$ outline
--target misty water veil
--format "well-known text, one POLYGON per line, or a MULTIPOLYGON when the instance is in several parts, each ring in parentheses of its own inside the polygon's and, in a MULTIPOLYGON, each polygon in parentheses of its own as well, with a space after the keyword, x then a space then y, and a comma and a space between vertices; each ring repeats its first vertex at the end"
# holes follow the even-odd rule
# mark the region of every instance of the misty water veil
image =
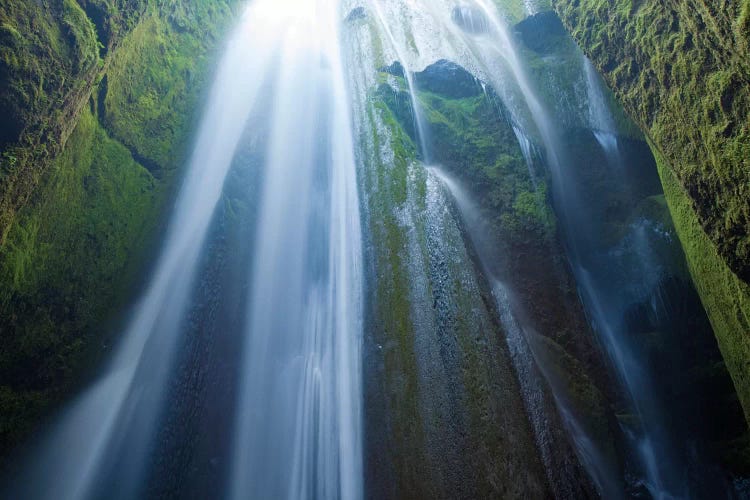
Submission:
POLYGON ((736 488, 716 467, 706 436, 697 433, 701 391, 673 403, 680 383, 675 374, 691 363, 690 353, 665 359, 664 345, 689 330, 716 351, 711 328, 693 289, 648 147, 599 75, 550 11, 537 12, 537 1, 518 2, 524 12, 490 0, 252 0, 243 7, 225 41, 197 124, 191 155, 148 276, 106 363, 31 443, 9 488, 11 498, 62 500, 153 498, 303 499, 422 498, 698 498, 731 496, 736 488))

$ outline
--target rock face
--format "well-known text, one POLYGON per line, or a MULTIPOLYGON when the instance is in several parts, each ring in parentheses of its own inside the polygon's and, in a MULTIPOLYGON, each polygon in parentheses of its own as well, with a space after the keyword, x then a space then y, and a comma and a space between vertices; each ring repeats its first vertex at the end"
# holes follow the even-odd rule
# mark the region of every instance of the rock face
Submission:
POLYGON ((142 266, 152 235, 159 223, 159 212, 171 192, 186 150, 198 97, 206 81, 208 55, 231 16, 233 0, 210 0, 163 2, 147 0, 87 0, 41 1, 9 0, 0 4, 0 152, 0 343, 0 458, 64 395, 81 369, 106 352, 105 321, 121 308, 142 266))
POLYGON ((515 26, 515 30, 519 35, 525 46, 539 53, 545 53, 548 49, 556 47, 549 45, 555 42, 555 37, 566 36, 567 32, 561 22, 559 17, 550 11, 544 11, 526 18, 515 26))
POLYGON ((659 160, 663 184, 692 272, 745 408, 746 416, 750 416, 750 371, 747 364, 750 355, 750 165, 750 0, 727 2, 630 0, 556 0, 555 7, 567 28, 599 69, 619 99, 650 140, 659 160))
MULTIPOLYGON (((365 487, 369 498, 546 498, 552 495, 527 417, 507 347, 501 336, 482 277, 478 275, 451 204, 438 178, 419 161, 414 116, 402 65, 396 64, 381 68, 382 83, 367 90, 368 121, 362 147, 365 165, 363 169, 367 248, 370 267, 364 357, 365 389, 365 487)), ((465 83, 478 87, 463 105, 488 105, 473 77, 459 66, 446 61, 414 76, 425 98, 445 99, 436 93, 442 84, 450 95, 466 93, 465 83), (448 83, 455 76, 458 87, 449 89, 448 83)), ((499 147, 521 154, 514 142, 503 141, 499 147)))
MULTIPOLYGON (((533 435, 550 489, 561 498, 588 498, 596 495, 564 432, 551 392, 537 391, 535 384, 543 375, 516 355, 518 348, 512 341, 513 327, 502 314, 512 306, 496 302, 498 280, 513 291, 513 306, 524 312, 524 326, 535 333, 560 386, 556 394, 587 417, 586 429, 612 462, 616 462, 611 403, 599 386, 611 387, 563 258, 541 165, 528 166, 503 103, 488 86, 486 93, 471 73, 456 63, 441 60, 414 74, 430 160, 434 166, 426 169, 417 161, 401 175, 395 170, 379 177, 392 184, 406 183, 405 197, 375 204, 373 209, 420 206, 405 225, 428 237, 394 239, 404 224, 406 208, 398 208, 398 222, 383 235, 379 225, 389 217, 375 214, 372 234, 375 250, 391 257, 389 270, 376 272, 378 282, 396 281, 382 288, 372 301, 385 304, 375 316, 373 335, 380 347, 369 357, 388 369, 378 368, 366 400, 400 401, 388 407, 378 402, 372 416, 369 447, 370 481, 380 497, 395 497, 399 491, 410 497, 428 496, 461 498, 491 491, 466 470, 486 469, 496 478, 507 478, 507 467, 529 462, 528 439, 515 421, 517 397, 500 390, 516 384, 508 378, 508 359, 511 355, 533 435), (438 175, 457 189, 451 211, 459 222, 460 235, 442 215, 438 175), (491 430, 464 414, 490 407, 502 400, 491 430), (451 463, 449 474, 432 465, 414 477, 405 475, 413 463, 426 463, 437 454, 443 464, 451 463), (495 446, 512 438, 520 452, 503 458, 504 466, 494 459, 507 452, 495 446), (464 436, 483 435, 475 442, 494 451, 488 456, 474 453, 464 436), (450 408, 450 425, 443 424, 444 412, 425 419, 435 405, 450 408), (424 420, 419 432, 398 425, 424 420), (433 473, 432 489, 414 491, 433 473), (492 369, 492 384, 474 371, 492 369), (409 392, 402 389, 403 380, 414 378, 409 392), (479 338, 486 347, 481 349, 469 339, 479 338), (426 299, 420 293, 426 282, 430 293, 426 299), (439 346, 440 358, 426 346, 439 346), (397 249, 412 241, 407 251, 397 249), (496 324, 485 326, 488 316, 496 324)), ((391 136, 403 138, 414 162, 419 138, 405 79, 388 77, 371 98, 387 124, 392 126, 391 136)), ((526 496, 537 494, 538 471, 530 467, 522 478, 526 496)), ((380 70, 393 76, 398 64, 380 70)), ((502 496, 518 496, 519 490, 507 490, 502 496)))
POLYGON ((414 75, 416 85, 421 90, 443 95, 447 97, 457 99, 475 96, 482 93, 482 88, 478 81, 469 73, 463 68, 450 61, 445 60, 441 60, 429 66, 423 71, 414 75))
POLYGON ((354 22, 359 20, 363 20, 367 18, 367 12, 365 8, 360 6, 351 10, 344 20, 347 22, 354 22))

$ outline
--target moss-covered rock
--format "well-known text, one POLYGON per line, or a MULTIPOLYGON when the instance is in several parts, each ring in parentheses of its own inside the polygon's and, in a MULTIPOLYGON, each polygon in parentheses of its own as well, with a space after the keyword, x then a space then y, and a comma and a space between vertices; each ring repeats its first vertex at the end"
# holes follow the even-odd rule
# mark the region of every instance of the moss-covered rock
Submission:
POLYGON ((747 363, 750 358, 748 284, 750 280, 750 107, 750 73, 748 17, 750 1, 716 3, 699 1, 556 0, 555 7, 570 32, 599 69, 626 109, 649 138, 658 157, 664 188, 696 283, 743 403, 746 415, 750 417, 750 382, 747 363))
MULTIPOLYGON (((414 116, 402 71, 395 65, 384 69, 368 96, 365 114, 368 121, 363 176, 368 238, 372 270, 366 334, 365 377, 367 490, 372 496, 390 498, 501 498, 547 497, 551 494, 523 404, 520 388, 486 293, 470 257, 470 252, 438 178, 419 161, 414 116)), ((470 76, 461 80, 475 87, 468 93, 485 95, 470 76)), ((416 77, 424 87, 448 83, 440 77, 438 82, 416 77)), ((451 95, 466 93, 450 90, 451 95)), ((514 140, 507 147, 516 148, 514 140)))
MULTIPOLYGON (((549 342, 536 342, 541 346, 554 345, 558 358, 566 360, 557 365, 559 370, 544 370, 544 378, 576 380, 576 388, 589 399, 560 396, 558 402, 586 417, 579 420, 605 451, 612 465, 619 461, 615 455, 617 431, 610 396, 597 387, 603 386, 609 391, 608 376, 584 314, 558 238, 557 226, 548 192, 548 180, 537 158, 527 160, 523 155, 509 114, 496 94, 476 81, 465 69, 446 61, 439 61, 413 76, 418 88, 419 109, 426 137, 419 142, 406 81, 398 76, 378 89, 378 96, 401 127, 410 137, 410 144, 425 142, 429 150, 429 159, 439 171, 454 181, 471 199, 478 213, 462 214, 472 220, 464 223, 481 225, 484 242, 468 236, 474 229, 465 229, 468 245, 485 257, 474 263, 487 280, 500 280, 512 290, 514 307, 523 319, 524 327, 549 342)), ((569 463, 577 463, 567 437, 548 437, 554 444, 554 457, 544 457, 548 472, 552 469, 551 484, 563 492, 575 483, 573 497, 582 498, 594 491, 569 463)), ((551 427, 560 426, 554 403, 550 400, 547 417, 551 427)), ((554 386, 556 393, 571 392, 569 386, 554 386)), ((450 309, 450 305, 437 303, 437 310, 450 309)), ((498 307, 490 297, 492 310, 498 307)), ((547 350, 539 348, 540 358, 547 350)))
POLYGON ((657 163, 672 217, 687 258, 690 270, 704 306, 709 316, 727 367, 734 381, 739 398, 745 411, 745 418, 750 421, 750 325, 750 286, 736 276, 718 253, 715 247, 703 230, 692 207, 691 199, 661 155, 656 154, 657 163))
POLYGON ((0 147, 3 151, 0 163, 0 245, 5 240, 17 212, 27 202, 46 171, 60 152, 71 133, 97 79, 109 60, 105 55, 108 50, 115 48, 145 13, 148 0, 118 0, 107 2, 100 0, 29 1, 5 0, 0 4, 0 112, 4 117, 0 131, 0 147))
POLYGON ((2 150, 0 181, 0 333, 0 456, 5 454, 69 391, 83 368, 107 351, 107 324, 126 301, 138 273, 146 264, 144 257, 160 220, 159 214, 179 177, 198 98, 207 83, 209 54, 230 18, 232 1, 162 2, 143 0, 32 2, 8 0, 0 2, 0 110, 6 117, 0 143, 2 150))

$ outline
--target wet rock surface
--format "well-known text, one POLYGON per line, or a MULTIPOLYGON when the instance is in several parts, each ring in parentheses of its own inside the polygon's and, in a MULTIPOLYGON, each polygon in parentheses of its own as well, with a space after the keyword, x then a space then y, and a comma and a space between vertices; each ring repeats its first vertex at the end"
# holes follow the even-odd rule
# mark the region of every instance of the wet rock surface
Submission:
POLYGON ((458 99, 480 95, 483 91, 482 86, 473 75, 457 64, 447 60, 439 60, 426 68, 421 72, 414 74, 415 83, 418 89, 442 95, 449 98, 458 99))

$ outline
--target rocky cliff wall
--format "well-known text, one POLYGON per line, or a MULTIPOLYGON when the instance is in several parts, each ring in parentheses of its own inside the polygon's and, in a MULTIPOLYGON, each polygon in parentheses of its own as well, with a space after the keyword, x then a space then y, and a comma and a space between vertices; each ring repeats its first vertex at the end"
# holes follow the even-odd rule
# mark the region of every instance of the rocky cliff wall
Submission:
POLYGON ((659 161, 662 180, 669 205, 693 275, 746 412, 750 416, 750 255, 750 0, 718 2, 702 0, 557 0, 553 3, 565 25, 602 74, 630 115, 646 134, 659 161))
POLYGON ((185 159, 200 96, 209 79, 211 56, 232 16, 234 0, 1 0, 0 5, 0 267, 0 422, 0 456, 5 455, 74 385, 83 367, 106 355, 110 341, 106 336, 113 313, 123 307, 144 268, 152 238, 160 223, 160 210, 169 200, 185 159))

